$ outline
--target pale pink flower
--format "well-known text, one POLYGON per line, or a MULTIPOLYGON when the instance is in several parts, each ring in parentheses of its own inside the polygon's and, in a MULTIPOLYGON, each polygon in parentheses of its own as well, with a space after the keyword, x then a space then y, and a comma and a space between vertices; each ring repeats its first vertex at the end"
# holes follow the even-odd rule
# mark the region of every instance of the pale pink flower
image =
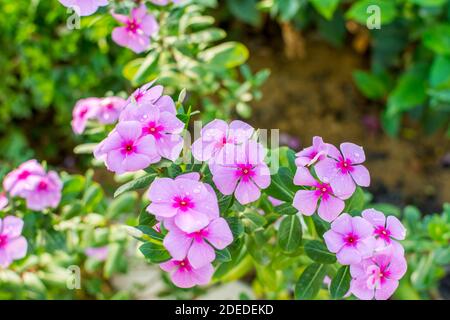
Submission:
POLYGON ((278 199, 271 196, 268 196, 268 199, 271 204, 275 207, 280 205, 284 203, 284 201, 278 199))
POLYGON ((367 209, 362 212, 362 217, 372 224, 373 228, 373 234, 377 241, 377 248, 383 248, 391 245, 402 254, 404 253, 404 249, 396 240, 404 240, 406 236, 406 230, 402 224, 399 219, 394 216, 390 216, 386 217, 383 213, 374 209, 367 209))
POLYGON ((215 257, 215 253, 214 248, 221 250, 231 244, 233 240, 233 237, 230 229, 225 219, 221 218, 216 218, 210 222, 207 226, 200 230, 191 233, 185 232, 172 223, 164 224, 169 231, 165 237, 163 243, 166 248, 174 259, 178 260, 182 260, 187 257, 189 261, 194 268, 199 268, 214 261, 215 257))
POLYGON ((59 0, 60 3, 66 7, 71 8, 80 16, 88 16, 96 12, 99 7, 108 5, 108 0, 59 0))
POLYGON ((156 151, 156 147, 155 140, 152 135, 148 135, 142 136, 142 126, 140 122, 136 121, 125 121, 119 122, 116 127, 108 136, 108 137, 99 144, 94 151, 94 156, 98 159, 105 161, 108 170, 121 174, 127 172, 132 172, 144 169, 151 164, 159 161, 160 157, 156 151))
POLYGON ((365 154, 363 148, 352 143, 342 143, 340 147, 342 152, 332 145, 328 144, 328 157, 319 161, 315 166, 315 170, 320 180, 325 182, 329 182, 336 195, 338 195, 342 198, 347 199, 354 193, 356 186, 355 184, 364 187, 370 186, 370 175, 367 169, 362 164, 365 160, 365 154))
POLYGON ((372 235, 373 233, 373 228, 369 222, 360 217, 351 217, 348 213, 344 213, 332 222, 330 230, 323 235, 326 245, 329 251, 336 254, 337 259, 340 264, 347 265, 358 263, 363 259, 371 255, 372 255, 375 245, 375 240, 372 235))
POLYGON ((175 161, 179 156, 183 147, 183 138, 181 134, 184 128, 184 123, 173 114, 169 112, 162 112, 155 105, 147 104, 131 110, 125 115, 122 117, 122 121, 139 121, 142 125, 142 135, 152 135, 156 144, 156 150, 160 157, 163 157, 175 161))
POLYGON ((264 161, 266 153, 262 145, 254 141, 249 141, 241 145, 227 144, 223 153, 223 157, 216 157, 214 164, 210 164, 210 169, 213 175, 213 181, 220 192, 225 195, 230 195, 234 193, 235 198, 242 204, 247 204, 257 200, 261 194, 260 189, 264 189, 268 187, 271 181, 269 168, 264 161))
POLYGON ((35 160, 34 160, 29 160, 23 163, 16 169, 7 174, 3 181, 3 189, 7 192, 12 196, 23 196, 25 191, 32 188, 31 181, 32 176, 44 176, 45 172, 44 168, 35 160))
POLYGON ((190 263, 187 258, 182 260, 177 260, 173 259, 164 263, 160 264, 161 269, 165 271, 170 273, 171 279, 173 283, 177 286, 181 288, 190 288, 196 285, 204 285, 208 284, 211 280, 214 270, 213 266, 211 264, 207 264, 200 268, 194 268, 190 263))
POLYGON ((177 4, 181 2, 183 0, 151 0, 152 3, 156 5, 164 6, 170 3, 171 2, 175 4, 177 4))
POLYGON ((98 111, 98 107, 100 103, 100 99, 92 97, 93 98, 89 98, 78 100, 73 110, 72 121, 71 123, 74 133, 79 134, 83 133, 86 127, 88 120, 92 119, 96 117, 98 111))
POLYGON ((107 246, 102 246, 104 247, 89 247, 85 249, 85 252, 86 256, 93 258, 99 261, 104 261, 107 259, 109 251, 107 246))
POLYGON ((115 19, 126 26, 115 28, 112 33, 112 39, 121 46, 127 47, 136 53, 140 53, 146 50, 150 44, 150 37, 159 31, 159 26, 154 16, 150 14, 148 14, 145 5, 141 5, 140 7, 132 9, 130 17, 119 14, 112 14, 115 19))
POLYGON ((96 113, 96 117, 99 122, 103 124, 113 124, 118 120, 121 113, 126 104, 126 100, 122 98, 113 96, 112 97, 108 97, 100 99, 97 109, 96 113))
POLYGON ((23 227, 23 220, 19 218, 12 216, 7 216, 0 220, 0 267, 6 268, 15 260, 21 259, 26 256, 27 248, 27 242, 25 238, 21 235, 23 227))
POLYGON ((217 198, 215 192, 209 185, 196 180, 198 174, 194 176, 180 176, 175 179, 165 178, 156 179, 149 188, 148 196, 151 202, 147 209, 148 212, 167 221, 167 219, 173 219, 173 223, 179 228, 185 232, 190 233, 198 231, 206 227, 212 219, 219 218, 219 210, 217 198))
POLYGON ((309 216, 313 214, 318 206, 318 215, 324 220, 330 222, 337 218, 344 208, 345 204, 343 200, 338 197, 336 197, 330 184, 317 181, 311 174, 308 168, 299 166, 293 180, 295 185, 312 187, 312 190, 300 190, 296 192, 293 202, 293 206, 302 214, 309 216), (320 199, 320 205, 317 204, 320 199))
POLYGON ((215 119, 202 128, 200 138, 195 141, 192 145, 192 153, 195 159, 202 161, 207 161, 216 157, 221 158, 223 157, 222 153, 226 145, 230 144, 232 145, 241 144, 248 141, 255 131, 251 126, 244 122, 238 120, 232 121, 229 126, 225 121, 219 119, 215 119))
POLYGON ((21 196, 25 198, 27 207, 32 210, 41 211, 47 208, 56 208, 60 203, 63 184, 60 179, 57 173, 51 170, 49 173, 43 176, 39 176, 35 175, 30 177, 30 188, 25 190, 21 196))
POLYGON ((363 260, 359 263, 350 266, 350 271, 352 278, 350 290, 357 298, 364 300, 370 300, 374 298, 377 300, 386 300, 394 293, 398 286, 400 280, 406 272, 407 268, 407 264, 405 258, 401 255, 396 254, 395 251, 389 250, 384 250, 386 251, 376 253, 371 257, 363 260))
POLYGON ((8 203, 8 199, 5 193, 3 192, 4 193, 0 193, 0 210, 2 210, 7 207, 8 203))
POLYGON ((328 144, 324 143, 322 138, 316 135, 313 139, 313 145, 304 149, 296 154, 296 162, 297 166, 310 166, 318 161, 323 160, 327 156, 328 150, 328 144))

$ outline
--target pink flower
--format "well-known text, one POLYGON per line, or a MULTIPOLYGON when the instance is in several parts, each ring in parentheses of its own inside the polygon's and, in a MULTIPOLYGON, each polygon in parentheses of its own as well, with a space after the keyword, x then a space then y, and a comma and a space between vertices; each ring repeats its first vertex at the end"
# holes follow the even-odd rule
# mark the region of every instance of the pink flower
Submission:
POLYGON ((319 201, 318 212, 319 216, 324 220, 330 222, 337 218, 339 214, 343 211, 345 205, 344 201, 337 197, 336 197, 330 184, 317 181, 311 174, 308 168, 304 167, 298 167, 294 180, 294 184, 301 186, 309 186, 313 188, 312 190, 300 190, 296 192, 293 202, 293 206, 303 214, 309 216, 315 212, 319 201))
POLYGON ((207 264, 200 268, 195 268, 190 264, 188 259, 178 260, 173 259, 171 260, 160 264, 161 269, 165 271, 170 273, 172 282, 177 286, 181 288, 190 288, 196 285, 204 285, 208 284, 211 280, 214 270, 211 264, 207 264))
POLYGON ((284 201, 278 199, 271 196, 268 196, 268 199, 271 204, 275 207, 280 205, 284 203, 284 201))
POLYGON ((164 245, 174 259, 178 260, 182 260, 187 257, 192 267, 199 268, 211 263, 215 258, 215 253, 214 248, 221 250, 233 242, 233 237, 230 229, 224 218, 217 218, 213 220, 204 228, 195 232, 189 233, 183 231, 174 224, 168 223, 166 226, 169 231, 164 240, 164 245))
POLYGON ((387 250, 382 252, 374 254, 371 258, 365 259, 360 263, 356 264, 350 266, 350 271, 352 278, 350 290, 357 298, 364 300, 369 300, 374 298, 378 300, 386 300, 393 294, 398 286, 400 280, 407 270, 407 263, 403 256, 393 253, 396 252, 387 250))
POLYGON ((350 197, 354 192, 356 187, 355 183, 361 186, 366 187, 370 185, 370 176, 368 171, 362 164, 365 160, 365 156, 363 148, 352 143, 342 143, 340 147, 342 152, 332 145, 328 145, 328 158, 323 159, 315 165, 315 170, 320 180, 325 182, 329 182, 336 195, 339 195, 341 198, 346 199, 350 197))
POLYGON ((3 192, 4 193, 0 193, 0 210, 2 210, 7 207, 8 203, 8 199, 5 193, 3 192))
POLYGON ((255 131, 250 125, 238 120, 232 121, 229 126, 224 120, 216 119, 207 124, 201 131, 201 137, 192 144, 192 153, 194 158, 200 161, 207 161, 218 156, 219 158, 223 157, 222 152, 225 146, 229 144, 234 145, 243 143, 249 140, 255 131))
POLYGON ((175 179, 163 178, 156 179, 152 184, 149 189, 148 195, 151 202, 147 209, 148 212, 167 221, 167 219, 173 219, 173 223, 184 232, 190 233, 198 231, 206 227, 212 219, 219 218, 219 211, 217 198, 213 189, 208 185, 196 180, 199 176, 197 173, 190 175, 184 175, 180 176, 175 179))
POLYGON ((248 141, 247 143, 240 145, 227 144, 223 153, 223 157, 216 158, 214 164, 210 164, 210 169, 213 175, 213 181, 220 192, 225 195, 230 195, 234 193, 235 197, 242 204, 247 204, 257 200, 261 194, 260 189, 264 189, 268 187, 271 181, 269 168, 264 162, 266 152, 261 144, 254 141, 248 141))
POLYGON ((113 96, 111 97, 107 97, 99 100, 99 104, 97 108, 96 117, 100 123, 105 124, 112 124, 116 122, 119 118, 121 112, 126 104, 126 100, 122 98, 113 96))
POLYGON ((148 135, 142 136, 142 126, 140 122, 136 121, 124 121, 119 123, 116 127, 108 136, 108 137, 99 144, 94 151, 94 156, 98 159, 104 160, 108 170, 121 174, 127 172, 134 172, 146 168, 151 164, 159 161, 160 157, 156 152, 156 147, 155 140, 152 135, 148 135))
POLYGON ((383 213, 374 209, 367 209, 362 212, 362 217, 372 224, 373 228, 373 234, 377 241, 377 248, 383 248, 387 246, 391 245, 402 254, 404 253, 404 249, 396 240, 404 240, 406 236, 406 230, 400 221, 396 217, 392 216, 385 217, 383 213))
POLYGON ((12 216, 7 216, 3 219, 4 220, 0 219, 0 267, 6 268, 15 260, 21 259, 26 256, 27 248, 27 242, 25 238, 21 235, 23 227, 23 220, 19 218, 12 216))
POLYGON ((122 118, 123 121, 128 121, 132 120, 139 121, 142 125, 142 135, 152 135, 156 144, 156 150, 160 157, 163 157, 175 161, 179 156, 183 147, 183 139, 181 135, 184 128, 184 123, 173 114, 168 112, 162 112, 155 105, 147 104, 133 109, 124 116, 122 118))
POLYGON ((73 131, 77 134, 81 134, 85 130, 87 122, 91 119, 96 117, 97 113, 98 106, 101 100, 97 98, 88 98, 86 99, 82 99, 77 102, 73 110, 73 115, 71 124, 73 131))
POLYGON ((375 240, 372 235, 373 228, 369 222, 360 217, 352 217, 346 213, 345 213, 332 222, 331 226, 331 230, 327 231, 323 236, 328 249, 330 251, 337 254, 336 255, 338 262, 344 265, 358 263, 363 259, 371 255, 372 255, 375 244, 375 240))
POLYGON ((136 53, 140 53, 146 50, 150 44, 150 36, 158 32, 159 28, 158 24, 153 15, 148 14, 145 5, 142 5, 138 8, 132 9, 130 17, 119 14, 113 14, 113 17, 118 21, 124 24, 126 26, 115 28, 112 33, 112 38, 118 45, 127 47, 136 53))
POLYGON ((108 5, 108 0, 59 0, 60 3, 66 7, 71 8, 80 16, 88 16, 96 12, 99 7, 108 5))
POLYGON ((93 258, 99 261, 104 261, 107 259, 108 255, 108 247, 106 246, 102 246, 104 247, 89 247, 85 249, 85 252, 86 256, 93 258))
POLYGON ((47 175, 41 176, 34 176, 30 177, 30 188, 25 190, 21 196, 25 198, 27 207, 32 210, 41 211, 47 208, 55 208, 59 205, 61 198, 61 194, 63 185, 57 173, 51 170, 47 175))
POLYGON ((316 136, 313 139, 313 145, 304 149, 296 154, 297 157, 296 162, 297 166, 310 166, 318 161, 323 160, 327 156, 328 150, 328 144, 324 143, 321 137, 316 136))
POLYGON ((3 189, 7 192, 12 196, 23 196, 25 190, 29 190, 32 186, 31 185, 31 178, 34 176, 41 176, 45 175, 45 170, 35 159, 29 160, 23 163, 16 169, 7 174, 3 182, 3 189))

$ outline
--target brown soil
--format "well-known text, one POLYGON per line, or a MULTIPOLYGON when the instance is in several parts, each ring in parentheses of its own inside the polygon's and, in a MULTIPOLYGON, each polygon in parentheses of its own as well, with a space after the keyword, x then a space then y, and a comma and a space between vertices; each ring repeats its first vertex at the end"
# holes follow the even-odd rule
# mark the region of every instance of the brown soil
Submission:
POLYGON ((245 41, 251 52, 250 64, 255 71, 264 68, 271 68, 271 75, 263 88, 263 100, 254 103, 254 115, 251 121, 257 128, 274 128, 300 139, 302 147, 309 146, 314 135, 321 135, 325 141, 337 144, 348 141, 364 146, 367 158, 366 164, 371 173, 372 183, 369 189, 373 194, 376 202, 387 202, 402 206, 409 204, 417 205, 428 213, 441 210, 443 201, 450 202, 450 169, 442 164, 442 159, 450 150, 450 140, 440 133, 429 136, 411 127, 404 130, 401 136, 396 139, 390 138, 379 129, 377 121, 381 106, 374 105, 361 96, 353 84, 351 72, 356 69, 365 69, 367 58, 357 54, 347 47, 339 49, 329 46, 321 40, 307 39, 305 43, 306 57, 290 60, 286 58, 282 44, 269 44, 262 37, 245 41))

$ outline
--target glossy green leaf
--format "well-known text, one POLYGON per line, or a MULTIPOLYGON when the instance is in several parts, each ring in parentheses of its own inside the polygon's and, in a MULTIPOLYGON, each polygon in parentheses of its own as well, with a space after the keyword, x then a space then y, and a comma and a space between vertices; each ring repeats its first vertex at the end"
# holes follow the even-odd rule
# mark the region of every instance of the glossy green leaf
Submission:
POLYGON ((143 189, 149 186, 157 176, 156 174, 148 174, 144 176, 131 181, 121 186, 115 191, 114 196, 115 197, 117 197, 123 193, 129 191, 133 191, 143 189))
POLYGON ((323 16, 327 19, 329 20, 332 18, 335 11, 338 5, 340 0, 310 0, 310 1, 316 10, 323 16))
POLYGON ((323 242, 315 240, 311 240, 307 242, 306 242, 304 246, 305 251, 308 257, 315 261, 316 262, 326 264, 332 264, 336 262, 336 259, 335 254, 331 253, 327 248, 323 242))
POLYGON ((378 6, 379 10, 380 16, 379 15, 381 25, 390 23, 394 20, 397 15, 397 10, 396 6, 395 1, 389 0, 379 0, 375 1, 371 0, 359 0, 354 3, 346 13, 347 18, 355 20, 361 24, 366 25, 369 18, 373 16, 374 13, 368 9, 374 5, 378 6))
POLYGON ((346 295, 350 288, 351 275, 350 274, 350 267, 348 266, 344 266, 340 267, 336 274, 333 278, 331 282, 330 289, 331 298, 334 299, 340 299, 344 297, 346 295))
POLYGON ((299 300, 310 300, 315 298, 323 284, 323 280, 326 275, 327 271, 326 265, 315 263, 313 263, 307 267, 300 276, 296 284, 295 289, 295 298, 299 300))
POLYGON ((146 259, 147 260, 153 263, 159 263, 164 262, 170 259, 170 255, 164 247, 151 242, 147 242, 140 246, 139 249, 146 259))
POLYGON ((281 223, 279 228, 278 235, 278 244, 281 249, 286 252, 289 253, 295 252, 299 247, 301 243, 302 237, 302 230, 299 218, 295 214, 290 216, 286 216, 281 223))

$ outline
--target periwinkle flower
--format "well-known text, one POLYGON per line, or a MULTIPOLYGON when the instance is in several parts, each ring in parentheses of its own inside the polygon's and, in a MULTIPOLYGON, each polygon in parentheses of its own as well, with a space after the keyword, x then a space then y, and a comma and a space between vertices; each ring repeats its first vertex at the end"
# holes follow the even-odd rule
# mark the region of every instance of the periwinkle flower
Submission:
POLYGON ((328 150, 328 144, 324 143, 322 138, 316 135, 313 139, 313 145, 309 147, 305 148, 296 154, 296 166, 310 166, 318 161, 323 160, 327 156, 328 150))
POLYGON ((140 7, 132 9, 130 16, 123 15, 114 13, 112 14, 115 19, 125 25, 125 26, 115 28, 112 33, 112 38, 119 46, 127 47, 136 53, 140 53, 146 50, 150 44, 150 37, 159 31, 159 26, 153 15, 147 13, 146 5, 141 5, 140 7))
POLYGON ((7 174, 3 181, 3 189, 7 192, 12 196, 24 196, 25 191, 32 188, 32 180, 31 182, 33 176, 45 176, 45 170, 36 160, 32 159, 27 161, 23 163, 16 169, 7 174))
POLYGON ((165 271, 170 273, 171 279, 173 283, 177 286, 181 288, 190 288, 196 285, 204 285, 208 284, 211 280, 214 270, 213 266, 209 263, 200 268, 194 268, 191 264, 187 258, 182 260, 178 260, 172 259, 166 262, 160 264, 160 268, 165 271))
POLYGON ((21 259, 26 256, 27 248, 27 242, 25 238, 21 235, 24 223, 22 219, 12 216, 7 216, 2 219, 0 217, 0 267, 6 268, 15 260, 21 259))
POLYGON ((91 15, 97 11, 99 7, 108 5, 108 0, 59 0, 60 3, 66 7, 71 8, 80 16, 87 16, 91 15))
POLYGON ((325 182, 329 182, 335 194, 340 196, 343 199, 347 199, 355 192, 356 184, 363 187, 366 187, 370 185, 370 175, 367 169, 362 164, 365 160, 365 154, 363 148, 352 143, 342 143, 340 146, 341 151, 332 145, 328 143, 328 157, 321 160, 316 164, 314 168, 320 180, 325 182))
POLYGON ((48 208, 56 208, 59 204, 61 200, 61 196, 63 185, 57 173, 51 170, 48 174, 41 176, 35 175, 30 178, 30 188, 25 190, 21 196, 25 197, 27 208, 37 211, 41 211, 48 208))
POLYGON ((107 97, 100 99, 99 104, 97 108, 95 116, 98 121, 103 124, 113 124, 118 120, 121 113, 126 104, 126 100, 120 97, 113 96, 107 97))
POLYGON ((351 217, 348 213, 344 213, 331 223, 331 228, 323 236, 327 247, 329 251, 336 254, 337 259, 340 264, 347 265, 358 263, 372 254, 375 246, 375 240, 372 235, 373 231, 372 225, 367 221, 360 217, 351 217))
POLYGON ((155 138, 151 135, 146 135, 142 136, 142 132, 143 128, 140 122, 136 121, 124 121, 119 123, 116 127, 108 136, 108 137, 99 144, 94 151, 94 155, 97 159, 104 160, 106 165, 109 170, 120 174, 127 172, 132 172, 144 169, 151 164, 159 161, 160 157, 156 151, 155 138))
POLYGON ((328 183, 317 181, 311 174, 308 168, 304 167, 298 167, 294 179, 294 184, 302 186, 308 186, 313 188, 313 190, 300 190, 296 192, 293 202, 293 206, 301 213, 308 216, 312 215, 318 207, 318 215, 324 220, 330 222, 337 218, 339 214, 343 211, 345 204, 343 200, 338 197, 336 197, 331 187, 328 183))
POLYGON ((73 110, 72 115, 72 121, 71 123, 73 131, 77 134, 83 133, 86 127, 88 120, 95 118, 97 114, 99 105, 101 100, 98 98, 92 97, 90 98, 82 99, 78 100, 73 110))
POLYGON ((407 264, 405 258, 392 250, 384 250, 384 251, 376 253, 371 257, 363 260, 359 263, 350 266, 350 271, 352 278, 350 290, 357 298, 364 300, 370 300, 374 298, 377 300, 386 300, 394 293, 398 286, 400 280, 406 272, 407 268, 407 264))

